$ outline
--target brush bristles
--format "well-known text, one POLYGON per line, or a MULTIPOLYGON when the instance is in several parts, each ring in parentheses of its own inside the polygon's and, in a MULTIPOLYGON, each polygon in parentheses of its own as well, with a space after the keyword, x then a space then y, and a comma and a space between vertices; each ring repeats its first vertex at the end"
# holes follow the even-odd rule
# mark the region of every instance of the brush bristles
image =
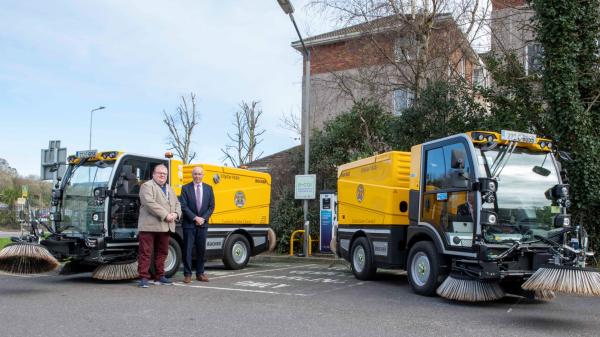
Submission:
POLYGON ((470 279, 461 279, 448 276, 444 282, 437 288, 437 294, 442 297, 452 300, 470 302, 490 301, 502 298, 505 294, 497 282, 482 282, 478 280, 470 279))
POLYGON ((276 236, 275 232, 271 229, 268 229, 267 233, 268 235, 268 240, 269 244, 268 251, 271 252, 275 250, 277 242, 276 241, 276 236))
POLYGON ((93 279, 108 280, 126 280, 138 278, 138 265, 137 261, 132 263, 110 264, 102 265, 98 266, 94 271, 92 275, 93 279))
POLYGON ((48 250, 41 245, 26 243, 18 243, 6 247, 0 250, 0 270, 10 273, 17 274, 34 274, 50 272, 56 269, 60 264, 48 250))
POLYGON ((586 296, 600 296, 600 273, 593 271, 579 269, 557 268, 547 268, 543 267, 538 269, 521 287, 526 290, 546 290, 575 295, 586 296))
POLYGON ((546 290, 537 290, 535 291, 534 292, 534 297, 536 300, 545 301, 551 301, 555 299, 556 298, 556 294, 552 291, 546 290))

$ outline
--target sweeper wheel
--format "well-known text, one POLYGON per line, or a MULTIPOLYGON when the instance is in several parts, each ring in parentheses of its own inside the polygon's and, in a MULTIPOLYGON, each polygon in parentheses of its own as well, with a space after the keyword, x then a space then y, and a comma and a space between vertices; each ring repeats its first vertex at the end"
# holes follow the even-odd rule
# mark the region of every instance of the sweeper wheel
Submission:
POLYGON ((440 266, 441 260, 433 243, 429 241, 423 241, 415 243, 410 250, 407 269, 409 283, 415 293, 426 296, 433 296, 439 284, 438 280, 440 275, 440 266))
POLYGON ((369 280, 374 276, 376 272, 376 268, 374 264, 373 258, 373 254, 367 238, 365 237, 358 237, 352 244, 350 259, 351 268, 356 278, 360 280, 369 280))

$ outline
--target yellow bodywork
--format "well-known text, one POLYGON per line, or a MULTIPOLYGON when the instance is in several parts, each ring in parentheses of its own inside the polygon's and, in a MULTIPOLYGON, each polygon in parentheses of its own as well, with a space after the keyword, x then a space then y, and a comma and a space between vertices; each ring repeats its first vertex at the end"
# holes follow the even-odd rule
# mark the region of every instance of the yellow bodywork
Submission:
POLYGON ((203 168, 205 174, 202 182, 212 186, 215 196, 215 209, 210 219, 210 224, 263 225, 268 225, 271 187, 271 178, 269 174, 250 170, 205 164, 189 164, 183 165, 177 160, 171 160, 170 170, 171 178, 171 185, 179 196, 181 192, 181 187, 185 184, 192 182, 192 171, 194 167, 199 166, 203 168))
MULTIPOLYGON (((412 146, 411 152, 392 151, 355 161, 338 167, 338 225, 409 225, 408 211, 402 212, 399 205, 404 201, 409 206, 409 190, 420 191, 423 144, 412 146)), ((471 131, 466 134, 476 146, 487 143, 487 137, 492 137, 493 141, 503 145, 509 144, 509 140, 503 140, 500 133, 489 131, 471 131), (479 140, 480 134, 484 139, 479 140)), ((551 140, 535 136, 535 143, 519 142, 513 143, 518 147, 541 152, 551 152, 551 140)), ((450 212, 457 213, 457 206, 466 203, 467 194, 454 194, 447 202, 450 212)), ((429 209, 421 210, 425 218, 441 219, 442 209, 433 207, 429 209)), ((429 200, 429 205, 435 205, 436 194, 426 194, 424 198, 429 200)), ((426 191, 436 190, 435 186, 424 186, 426 191)))
POLYGON ((408 206, 409 198, 410 164, 411 158, 411 152, 392 151, 343 165, 338 168, 338 224, 343 225, 380 225, 384 224, 395 225, 408 225, 408 210, 401 212, 400 205, 404 201, 408 206))

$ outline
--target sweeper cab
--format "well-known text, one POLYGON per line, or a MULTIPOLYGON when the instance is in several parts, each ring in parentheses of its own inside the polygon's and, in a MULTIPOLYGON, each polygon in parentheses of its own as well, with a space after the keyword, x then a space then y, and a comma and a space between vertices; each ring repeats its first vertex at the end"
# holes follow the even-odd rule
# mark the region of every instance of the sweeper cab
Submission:
MULTIPOLYGON (((138 240, 139 190, 142 183, 151 179, 154 167, 159 164, 167 165, 169 172, 168 182, 179 196, 182 185, 192 181, 192 171, 194 164, 185 165, 168 155, 164 158, 150 157, 115 151, 81 151, 68 158, 68 166, 64 175, 56 184, 52 196, 52 235, 40 242, 60 261, 69 261, 73 264, 94 268, 99 266, 128 264, 137 260, 138 240)), ((203 167, 205 174, 203 182, 212 186, 215 194, 215 210, 210 220, 206 245, 206 259, 222 259, 227 268, 236 269, 245 267, 250 257, 265 251, 275 243, 274 233, 269 227, 270 175, 261 172, 204 164, 197 164, 203 167)), ((182 261, 183 241, 182 229, 178 223, 175 233, 171 233, 168 254, 165 264, 165 273, 168 278, 177 272, 182 261)))
POLYGON ((354 275, 361 280, 371 279, 378 268, 401 268, 407 271, 409 283, 416 293, 426 295, 438 294, 451 299, 467 301, 493 300, 504 296, 504 292, 551 297, 551 290, 588 295, 600 295, 600 274, 586 269, 586 259, 594 254, 589 251, 589 240, 583 227, 573 222, 569 213, 569 188, 558 158, 568 158, 567 154, 555 150, 551 140, 529 134, 504 130, 500 133, 484 131, 467 132, 413 146, 410 152, 391 151, 343 165, 338 168, 338 226, 335 231, 336 253, 350 262, 354 275), (598 278, 591 291, 570 291, 554 286, 536 286, 522 289, 523 284, 542 268, 576 270, 582 273, 590 272, 590 279, 598 278))

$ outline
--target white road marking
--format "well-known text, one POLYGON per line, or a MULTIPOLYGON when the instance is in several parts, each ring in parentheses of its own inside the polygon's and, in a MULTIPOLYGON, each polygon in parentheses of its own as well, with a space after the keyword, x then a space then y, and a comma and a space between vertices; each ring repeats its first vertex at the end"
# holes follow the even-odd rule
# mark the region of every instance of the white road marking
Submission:
POLYGON ((258 293, 278 295, 299 296, 307 296, 306 294, 288 293, 272 291, 263 290, 247 289, 234 288, 218 287, 206 286, 192 285, 188 285, 180 283, 176 283, 173 285, 178 286, 184 287, 201 288, 208 289, 223 290, 243 292, 258 293))
POLYGON ((50 273, 44 274, 14 274, 6 272, 0 271, 0 275, 6 276, 10 276, 24 278, 33 278, 46 277, 57 276, 54 274, 48 274, 50 273))
POLYGON ((217 279, 236 276, 242 276, 251 275, 259 273, 263 273, 267 272, 284 270, 301 268, 304 267, 309 267, 315 265, 313 264, 305 264, 307 265, 302 265, 294 266, 283 268, 269 269, 251 272, 243 273, 236 273, 228 275, 213 277, 210 279, 217 279))

